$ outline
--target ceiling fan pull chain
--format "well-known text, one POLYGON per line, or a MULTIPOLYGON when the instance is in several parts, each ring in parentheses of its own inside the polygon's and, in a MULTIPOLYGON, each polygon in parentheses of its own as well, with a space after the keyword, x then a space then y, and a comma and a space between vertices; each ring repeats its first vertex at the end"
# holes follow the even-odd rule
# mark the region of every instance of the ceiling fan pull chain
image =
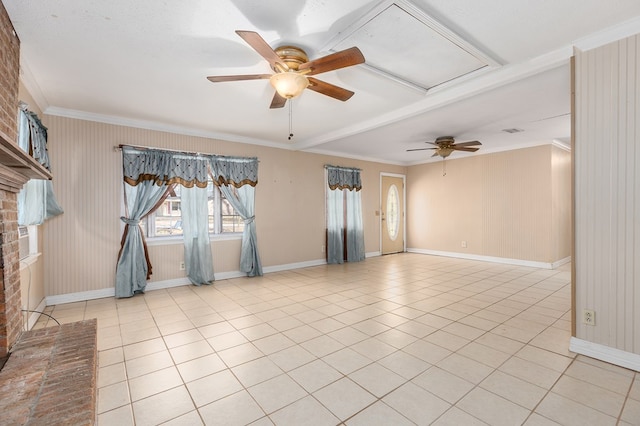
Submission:
POLYGON ((444 158, 442 162, 443 166, 443 176, 446 176, 446 161, 444 158))
POLYGON ((294 135, 293 136, 292 123, 292 109, 293 101, 291 98, 289 101, 289 133, 288 140, 291 140, 294 135))

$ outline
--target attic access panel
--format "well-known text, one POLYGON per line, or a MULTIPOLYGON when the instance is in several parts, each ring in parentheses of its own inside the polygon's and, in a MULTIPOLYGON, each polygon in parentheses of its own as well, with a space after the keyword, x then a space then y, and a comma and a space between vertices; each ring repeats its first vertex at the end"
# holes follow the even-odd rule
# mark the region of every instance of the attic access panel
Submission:
POLYGON ((392 79, 424 91, 489 67, 498 66, 495 61, 439 23, 412 4, 403 0, 383 2, 377 7, 334 38, 327 48, 333 52, 356 46, 360 48, 366 59, 366 66, 371 69, 392 79))

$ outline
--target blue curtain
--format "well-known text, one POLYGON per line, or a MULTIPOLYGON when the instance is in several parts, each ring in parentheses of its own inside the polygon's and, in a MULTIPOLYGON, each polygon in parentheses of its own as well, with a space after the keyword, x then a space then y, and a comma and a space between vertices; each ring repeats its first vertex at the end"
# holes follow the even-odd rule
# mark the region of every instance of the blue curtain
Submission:
POLYGON ((362 218, 361 195, 360 191, 362 187, 360 169, 331 166, 326 166, 328 187, 327 196, 327 263, 343 263, 345 256, 344 250, 346 244, 346 261, 351 262, 364 260, 365 256, 363 224, 362 218))
POLYGON ((151 179, 138 183, 135 187, 125 182, 125 203, 127 210, 127 217, 120 217, 125 224, 116 270, 115 296, 119 298, 130 297, 137 293, 143 293, 151 273, 145 241, 139 225, 141 218, 152 212, 169 190, 170 185, 156 185, 151 179))
MULTIPOLYGON (((54 194, 52 180, 31 179, 24 185, 17 198, 18 208, 18 223, 23 226, 34 225, 40 225, 46 220, 61 214, 63 210, 58 203, 54 194)), ((47 129, 34 113, 20 109, 18 120, 18 130, 19 138, 18 143, 21 149, 30 154, 47 169, 50 170, 50 162, 46 146, 47 140, 47 129)))
POLYGON ((125 201, 128 216, 120 218, 125 224, 116 271, 116 297, 130 297, 137 293, 143 292, 151 273, 151 265, 143 235, 139 226, 140 220, 157 209, 174 184, 183 185, 181 199, 185 253, 185 264, 189 278, 195 285, 212 283, 214 279, 213 263, 208 232, 207 186, 209 169, 211 169, 215 182, 245 222, 242 244, 240 269, 250 276, 262 275, 262 269, 258 253, 254 211, 255 187, 257 183, 257 158, 230 157, 185 153, 146 148, 138 148, 123 146, 123 175, 125 190, 125 201))
POLYGON ((123 175, 125 191, 125 204, 128 216, 120 218, 125 224, 116 270, 116 297, 130 297, 137 293, 143 293, 151 273, 151 266, 145 241, 139 225, 140 220, 157 209, 173 185, 178 184, 189 187, 207 188, 208 166, 207 162, 192 156, 168 151, 123 147, 123 175))
POLYGON ((241 249, 240 270, 250 276, 263 276, 261 263, 258 251, 255 221, 255 187, 257 180, 258 158, 244 158, 215 156, 210 159, 210 164, 214 179, 221 192, 244 221, 244 226, 241 249))
POLYGON ((339 189, 329 189, 327 193, 327 262, 331 264, 339 264, 344 262, 344 215, 343 190, 339 189))
POLYGON ((211 248, 210 244, 208 218, 208 188, 200 188, 194 185, 192 188, 181 187, 181 207, 184 245, 184 257, 187 276, 194 285, 211 284, 214 280, 214 272, 211 248))
POLYGON ((346 190, 346 212, 347 222, 346 226, 347 234, 346 238, 347 244, 347 262, 355 262, 364 260, 365 256, 364 239, 361 200, 361 192, 356 190, 346 190))

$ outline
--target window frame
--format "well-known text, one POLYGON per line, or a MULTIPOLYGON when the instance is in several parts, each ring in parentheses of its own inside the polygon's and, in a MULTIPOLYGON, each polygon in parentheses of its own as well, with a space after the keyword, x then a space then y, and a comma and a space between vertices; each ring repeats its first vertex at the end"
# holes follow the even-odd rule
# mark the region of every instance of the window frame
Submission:
MULTIPOLYGON (((222 217, 230 215, 224 215, 222 210, 222 200, 224 197, 218 186, 213 183, 212 177, 209 177, 208 184, 213 186, 213 215, 209 215, 209 217, 213 216, 213 230, 209 229, 209 237, 210 241, 238 240, 242 238, 244 230, 233 232, 223 232, 222 217)), ((183 244, 183 234, 171 235, 155 235, 156 229, 156 225, 155 220, 148 220, 151 218, 155 218, 156 210, 145 218, 141 224, 143 233, 146 241, 149 246, 173 244, 183 244), (148 231, 152 230, 153 234, 148 231)), ((232 206, 231 207, 236 214, 231 216, 241 217, 232 206)), ((177 201, 181 201, 181 197, 174 197, 177 201)), ((183 216, 175 216, 180 219, 183 216)), ((172 201, 176 201, 171 196, 172 201)))

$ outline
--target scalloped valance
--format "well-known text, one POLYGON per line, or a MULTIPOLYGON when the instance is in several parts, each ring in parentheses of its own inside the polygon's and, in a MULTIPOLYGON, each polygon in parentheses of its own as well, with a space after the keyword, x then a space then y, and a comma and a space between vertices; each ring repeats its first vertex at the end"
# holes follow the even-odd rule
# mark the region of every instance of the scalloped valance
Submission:
POLYGON ((258 158, 232 157, 147 148, 127 146, 121 146, 123 151, 123 174, 125 182, 134 187, 142 181, 153 181, 158 185, 177 183, 186 187, 206 187, 210 169, 215 185, 231 185, 237 188, 247 184, 254 187, 257 183, 258 158))
POLYGON ((362 188, 361 177, 360 175, 361 169, 326 165, 328 185, 331 190, 339 189, 343 189, 360 191, 362 188))

